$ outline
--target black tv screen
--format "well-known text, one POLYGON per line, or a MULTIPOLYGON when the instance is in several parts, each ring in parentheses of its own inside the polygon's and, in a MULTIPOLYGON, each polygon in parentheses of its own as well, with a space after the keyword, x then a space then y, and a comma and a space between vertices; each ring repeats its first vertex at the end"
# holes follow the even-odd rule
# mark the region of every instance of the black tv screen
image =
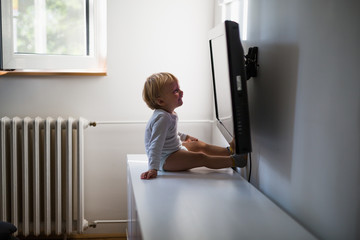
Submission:
POLYGON ((246 154, 252 152, 251 141, 249 110, 247 87, 247 80, 245 68, 244 51, 240 39, 239 27, 237 23, 232 21, 226 21, 209 31, 209 43, 211 60, 216 118, 218 128, 228 142, 235 141, 235 148, 234 150, 236 154, 246 154))

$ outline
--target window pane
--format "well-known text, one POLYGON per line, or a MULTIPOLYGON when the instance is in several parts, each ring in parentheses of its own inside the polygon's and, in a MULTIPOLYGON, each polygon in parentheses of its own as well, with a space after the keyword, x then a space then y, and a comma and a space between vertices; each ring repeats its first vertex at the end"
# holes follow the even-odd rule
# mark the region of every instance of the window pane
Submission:
POLYGON ((14 53, 33 54, 75 55, 82 56, 87 55, 87 21, 86 0, 13 0, 14 45, 14 53))

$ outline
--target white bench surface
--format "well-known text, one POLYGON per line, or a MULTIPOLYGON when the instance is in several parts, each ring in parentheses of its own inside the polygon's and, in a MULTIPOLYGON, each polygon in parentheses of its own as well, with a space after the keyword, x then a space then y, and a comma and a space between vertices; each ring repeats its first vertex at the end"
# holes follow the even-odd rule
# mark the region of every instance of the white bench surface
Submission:
POLYGON ((158 172, 158 177, 150 180, 140 180, 140 174, 148 169, 146 155, 129 154, 128 159, 128 175, 134 196, 137 210, 139 224, 141 229, 143 239, 149 240, 174 239, 194 239, 198 240, 225 239, 315 239, 310 233, 263 194, 232 169, 213 170, 205 168, 198 168, 183 172, 158 172))

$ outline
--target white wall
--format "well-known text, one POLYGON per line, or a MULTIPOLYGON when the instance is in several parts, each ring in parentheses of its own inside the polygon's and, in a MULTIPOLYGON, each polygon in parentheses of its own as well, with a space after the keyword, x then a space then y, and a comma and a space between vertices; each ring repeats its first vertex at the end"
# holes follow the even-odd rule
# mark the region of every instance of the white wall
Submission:
POLYGON ((260 66, 258 78, 250 80, 248 86, 253 138, 253 172, 252 183, 289 213, 303 225, 321 239, 360 239, 360 233, 360 150, 360 79, 359 75, 360 51, 359 45, 360 29, 357 24, 360 20, 360 3, 356 1, 317 0, 318 1, 249 0, 248 39, 244 47, 259 46, 259 62, 260 66))
MULTIPOLYGON (((174 73, 179 79, 180 85, 184 92, 184 105, 177 110, 180 120, 208 120, 212 118, 212 102, 211 87, 208 83, 211 77, 207 40, 207 32, 213 25, 213 1, 205 0, 171 0, 152 0, 128 1, 108 0, 108 77, 39 76, 10 77, 5 75, 0 77, 0 117, 50 116, 77 117, 81 116, 92 121, 110 120, 131 121, 147 121, 152 112, 142 100, 141 95, 143 84, 147 76, 155 72, 166 71, 174 73)), ((90 221, 102 219, 127 219, 126 190, 126 153, 144 153, 143 137, 145 124, 131 124, 129 125, 107 126, 101 125, 95 128, 89 128, 85 132, 85 218, 90 221)), ((181 123, 179 129, 205 140, 211 139, 211 125, 200 123, 181 123)), ((100 226, 86 232, 125 232, 125 226, 116 225, 100 226)))

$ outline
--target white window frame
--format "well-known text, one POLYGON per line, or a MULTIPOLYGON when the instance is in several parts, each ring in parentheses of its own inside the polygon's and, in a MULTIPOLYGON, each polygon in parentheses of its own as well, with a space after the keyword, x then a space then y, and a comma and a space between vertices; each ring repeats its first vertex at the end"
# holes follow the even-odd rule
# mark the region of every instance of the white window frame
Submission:
POLYGON ((107 5, 105 0, 90 0, 89 5, 89 56, 54 55, 24 54, 14 53, 13 38, 13 11, 12 0, 1 0, 1 26, 2 30, 1 37, 2 58, 0 61, 2 70, 20 71, 27 72, 64 72, 95 73, 106 73, 106 53, 107 49, 106 44, 107 39, 106 24, 106 9, 107 5))

